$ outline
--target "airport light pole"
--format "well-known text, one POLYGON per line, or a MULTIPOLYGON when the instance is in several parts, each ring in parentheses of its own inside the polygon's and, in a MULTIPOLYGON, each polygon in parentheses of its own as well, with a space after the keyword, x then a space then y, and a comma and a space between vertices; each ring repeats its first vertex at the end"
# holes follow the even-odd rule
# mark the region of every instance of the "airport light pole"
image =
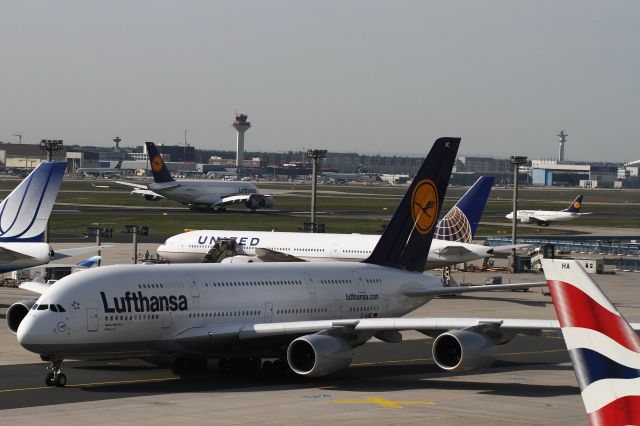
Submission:
POLYGON ((317 190, 316 186, 317 180, 317 172, 318 160, 321 159, 326 158, 327 150, 311 149, 307 151, 307 158, 312 159, 312 187, 311 210, 311 214, 312 232, 316 232, 317 230, 315 219, 316 207, 316 198, 317 190))
MULTIPOLYGON (((63 140, 42 139, 40 142, 40 149, 47 152, 47 160, 52 162, 53 155, 53 151, 58 151, 63 149, 63 140)), ((45 229, 44 237, 44 241, 49 244, 49 219, 45 229)), ((22 136, 20 135, 20 141, 22 136)))
MULTIPOLYGON (((512 215, 512 244, 515 245, 517 237, 517 210, 518 188, 518 182, 519 166, 526 164, 527 158, 526 156, 511 156, 511 164, 513 165, 513 169, 514 177, 512 215)), ((516 271, 516 251, 515 246, 512 250, 512 272, 515 273, 516 271)))
POLYGON ((137 265, 137 235, 145 236, 148 235, 149 228, 145 225, 141 226, 135 225, 124 225, 124 226, 121 232, 131 234, 133 235, 133 263, 137 265))

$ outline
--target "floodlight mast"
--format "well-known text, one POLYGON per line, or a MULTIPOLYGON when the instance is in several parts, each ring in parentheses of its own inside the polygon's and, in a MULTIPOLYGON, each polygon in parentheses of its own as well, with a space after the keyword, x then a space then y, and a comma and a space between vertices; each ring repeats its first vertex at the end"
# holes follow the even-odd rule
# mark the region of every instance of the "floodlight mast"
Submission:
POLYGON ((327 150, 309 149, 306 154, 307 158, 312 159, 312 186, 311 209, 311 214, 312 232, 317 232, 317 226, 315 221, 316 211, 316 200, 317 190, 316 186, 317 180, 317 170, 318 160, 326 158, 327 154, 327 150))
MULTIPOLYGON (((518 189, 518 182, 519 166, 526 164, 527 160, 527 156, 511 156, 511 163, 513 166, 514 179, 513 182, 514 182, 512 213, 513 218, 512 225, 512 244, 515 245, 517 237, 517 211, 518 189)), ((515 273, 517 268, 516 265, 516 250, 514 247, 512 250, 512 272, 515 273)))

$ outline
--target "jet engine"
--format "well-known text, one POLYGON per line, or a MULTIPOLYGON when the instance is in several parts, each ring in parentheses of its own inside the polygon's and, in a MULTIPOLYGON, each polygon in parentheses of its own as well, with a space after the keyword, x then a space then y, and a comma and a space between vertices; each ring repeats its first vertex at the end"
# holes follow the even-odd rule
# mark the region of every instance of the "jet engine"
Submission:
POLYGON ((266 208, 271 207, 274 205, 274 201, 273 197, 263 197, 259 198, 252 198, 248 200, 245 204, 247 208, 254 210, 258 208, 266 208))
POLYGON ((323 334, 314 334, 300 337, 291 342, 287 350, 287 361, 291 369, 297 374, 310 377, 327 375, 338 371, 348 367, 352 360, 352 349, 349 343, 341 338, 323 334))
POLYGON ((259 206, 261 207, 268 208, 273 206, 274 204, 274 198, 272 197, 264 197, 259 200, 259 206))
POLYGON ((147 200, 150 201, 158 201, 162 199, 163 197, 155 195, 150 194, 146 194, 142 196, 147 200))
POLYGON ((464 372, 485 368, 492 364, 495 359, 497 350, 496 345, 492 339, 487 335, 467 330, 456 330, 440 334, 435 340, 432 347, 432 355, 435 362, 439 367, 447 371, 464 372))
POLYGON ((258 200, 254 199, 249 199, 245 204, 248 209, 254 210, 260 207, 258 200))
POLYGON ((6 316, 6 323, 8 328, 12 333, 16 334, 19 326, 22 321, 26 316, 31 308, 35 303, 37 299, 33 299, 17 302, 11 305, 7 311, 6 316))

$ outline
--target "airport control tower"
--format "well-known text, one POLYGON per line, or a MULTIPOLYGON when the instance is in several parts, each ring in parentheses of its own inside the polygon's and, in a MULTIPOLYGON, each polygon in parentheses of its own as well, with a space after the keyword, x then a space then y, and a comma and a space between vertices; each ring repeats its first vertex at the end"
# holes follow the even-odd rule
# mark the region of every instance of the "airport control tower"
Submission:
POLYGON ((565 161, 564 149, 564 145, 567 140, 568 133, 567 135, 564 131, 565 130, 561 130, 559 134, 557 135, 559 144, 559 150, 558 161, 561 162, 565 161))
POLYGON ((239 169, 243 167, 244 153, 244 133, 251 127, 251 123, 247 121, 247 115, 240 113, 236 113, 236 115, 232 125, 237 131, 237 143, 236 164, 236 168, 239 169))

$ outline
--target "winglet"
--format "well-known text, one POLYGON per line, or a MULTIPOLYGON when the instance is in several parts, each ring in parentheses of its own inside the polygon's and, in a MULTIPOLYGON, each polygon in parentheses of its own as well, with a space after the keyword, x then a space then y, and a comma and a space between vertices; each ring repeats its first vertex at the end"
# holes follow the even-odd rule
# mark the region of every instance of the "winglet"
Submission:
POLYGON ((174 181, 168 169, 155 145, 153 142, 145 142, 149 159, 150 160, 151 168, 154 178, 154 183, 161 183, 174 181))
POLYGON ((43 234, 62 182, 67 162, 44 162, 39 165, 0 203, 0 242, 35 242, 42 241, 43 234))
POLYGON ((589 276, 577 261, 561 259, 543 259, 542 264, 568 351, 571 358, 589 419, 592 425, 621 425, 640 424, 640 338, 602 291, 589 276))
POLYGON ((578 213, 580 212, 581 204, 582 206, 583 195, 578 195, 574 200, 567 208, 562 211, 567 212, 574 213, 578 213))
POLYGON ((471 242, 475 233, 490 193, 495 177, 491 176, 481 176, 439 222, 434 233, 434 238, 441 240, 455 241, 467 243, 471 242))
POLYGON ((434 229, 440 212, 461 138, 440 138, 434 144, 385 230, 371 254, 364 262, 414 271, 423 271, 430 247, 434 229))

